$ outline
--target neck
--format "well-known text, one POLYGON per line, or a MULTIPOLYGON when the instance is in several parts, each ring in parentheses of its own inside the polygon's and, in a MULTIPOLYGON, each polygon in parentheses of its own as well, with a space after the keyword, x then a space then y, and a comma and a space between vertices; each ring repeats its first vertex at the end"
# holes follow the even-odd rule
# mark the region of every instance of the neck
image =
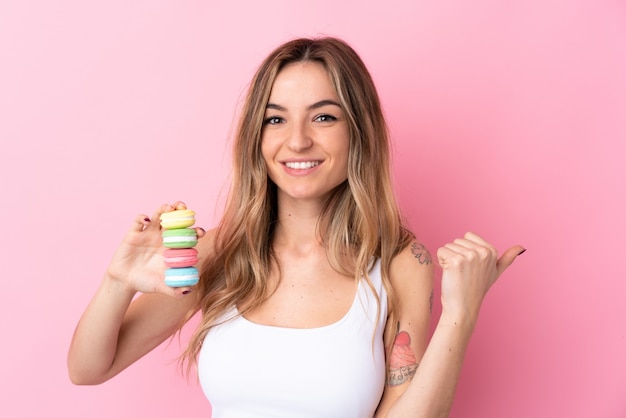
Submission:
POLYGON ((323 203, 318 200, 313 201, 291 200, 287 201, 279 198, 278 207, 278 220, 275 231, 273 244, 275 248, 291 249, 303 251, 309 251, 315 248, 323 247, 322 239, 319 235, 318 230, 323 203))

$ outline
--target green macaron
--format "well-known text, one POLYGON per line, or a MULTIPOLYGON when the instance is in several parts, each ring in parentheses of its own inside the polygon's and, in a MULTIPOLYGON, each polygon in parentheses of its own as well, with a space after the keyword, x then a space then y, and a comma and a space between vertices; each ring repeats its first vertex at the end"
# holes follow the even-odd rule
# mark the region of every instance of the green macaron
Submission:
POLYGON ((170 248, 190 248, 194 247, 197 243, 197 237, 196 230, 191 228, 182 228, 178 229, 162 230, 163 246, 170 248))

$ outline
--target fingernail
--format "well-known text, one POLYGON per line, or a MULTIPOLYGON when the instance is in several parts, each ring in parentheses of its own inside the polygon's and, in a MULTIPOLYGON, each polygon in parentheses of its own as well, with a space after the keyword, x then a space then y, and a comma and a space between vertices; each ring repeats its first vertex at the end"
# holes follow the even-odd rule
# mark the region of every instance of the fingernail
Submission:
POLYGON ((518 253, 518 256, 521 255, 525 252, 526 252, 526 249, 524 249, 518 253))
POLYGON ((145 219, 144 217, 144 221, 146 222, 150 222, 150 219, 146 217, 145 219))
POLYGON ((188 289, 184 291, 181 293, 184 295, 186 295, 192 292, 192 290, 190 289, 188 289))

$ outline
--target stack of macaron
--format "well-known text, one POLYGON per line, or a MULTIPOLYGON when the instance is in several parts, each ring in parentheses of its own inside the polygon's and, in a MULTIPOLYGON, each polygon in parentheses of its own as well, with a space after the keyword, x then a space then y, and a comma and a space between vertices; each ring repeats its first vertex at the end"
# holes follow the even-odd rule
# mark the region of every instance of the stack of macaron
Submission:
POLYGON ((162 234, 163 244, 166 249, 164 252, 164 261, 167 267, 165 274, 165 284, 171 287, 181 287, 192 286, 198 283, 198 269, 193 266, 198 263, 198 251, 194 248, 197 243, 197 237, 196 230, 190 227, 194 225, 195 221, 195 212, 190 210, 181 209, 161 214, 160 223, 163 231, 162 234))

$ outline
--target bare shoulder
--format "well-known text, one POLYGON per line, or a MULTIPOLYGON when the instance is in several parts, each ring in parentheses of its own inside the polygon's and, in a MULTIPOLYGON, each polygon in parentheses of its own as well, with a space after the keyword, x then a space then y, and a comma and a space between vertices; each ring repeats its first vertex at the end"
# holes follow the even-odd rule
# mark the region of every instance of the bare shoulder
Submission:
POLYGON ((426 297, 430 297, 433 285, 433 260, 431 255, 427 248, 421 243, 417 241, 412 241, 409 245, 396 255, 391 264, 390 269, 390 278, 391 284, 400 302, 406 297, 423 297, 425 291, 426 297))

